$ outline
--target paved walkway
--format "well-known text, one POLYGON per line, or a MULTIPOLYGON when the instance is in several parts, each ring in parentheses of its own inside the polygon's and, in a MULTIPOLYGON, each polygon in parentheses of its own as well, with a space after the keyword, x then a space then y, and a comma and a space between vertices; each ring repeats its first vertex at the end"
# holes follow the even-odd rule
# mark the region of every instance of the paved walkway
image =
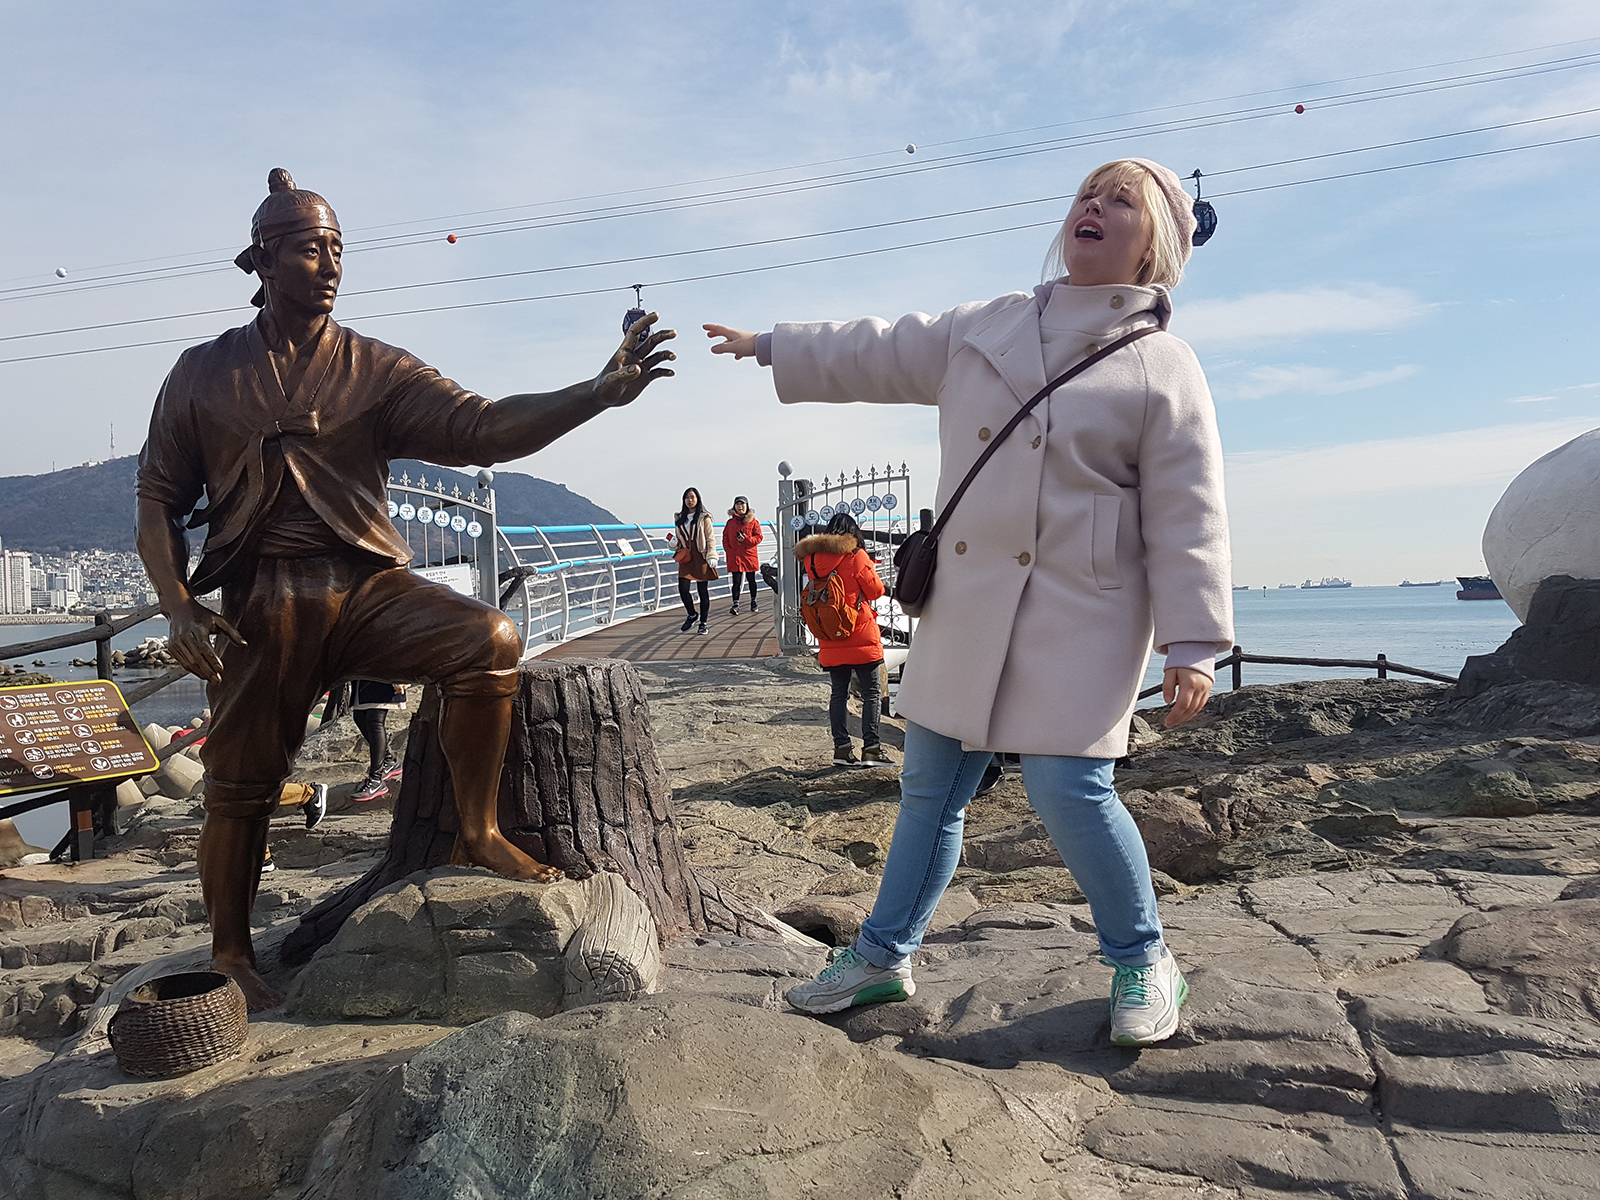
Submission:
POLYGON ((685 615, 681 607, 634 619, 613 627, 601 627, 545 650, 540 658, 620 658, 635 662, 757 658, 769 657, 780 653, 773 627, 772 599, 765 595, 759 613, 742 612, 738 617, 729 617, 727 600, 713 600, 708 634, 700 635, 693 628, 687 633, 679 631, 685 615))

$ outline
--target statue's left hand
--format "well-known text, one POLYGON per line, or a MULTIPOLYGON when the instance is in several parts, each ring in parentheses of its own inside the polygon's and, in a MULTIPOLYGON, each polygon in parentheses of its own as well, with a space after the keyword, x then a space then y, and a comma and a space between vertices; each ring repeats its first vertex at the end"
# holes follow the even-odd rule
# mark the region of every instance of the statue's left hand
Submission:
POLYGON ((675 360, 676 356, 670 351, 657 351, 658 344, 676 337, 674 330, 663 330, 652 333, 651 328, 658 319, 658 313, 651 312, 633 324, 605 369, 595 380, 594 399, 603 406, 614 407, 629 404, 654 380, 673 376, 676 372, 660 364, 675 360))

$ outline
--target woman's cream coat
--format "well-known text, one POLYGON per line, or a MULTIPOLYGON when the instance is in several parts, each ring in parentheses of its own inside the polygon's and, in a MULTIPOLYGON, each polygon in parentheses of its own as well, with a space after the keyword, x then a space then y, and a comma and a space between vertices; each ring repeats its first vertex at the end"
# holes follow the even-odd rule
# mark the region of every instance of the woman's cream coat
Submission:
MULTIPOLYGON (((1221 648, 1232 644, 1231 571, 1220 446, 1212 400, 1201 368, 1186 342, 1163 332, 1125 347, 1040 403, 979 473, 942 534, 934 587, 914 637, 896 708, 917 723, 973 747, 1012 752, 1111 758, 1126 754, 1129 720, 1152 643, 1210 642, 1221 648)), ((992 436, 1048 381, 1039 318, 1052 290, 964 305, 941 315, 775 326, 770 344, 774 383, 782 402, 870 402, 938 405, 941 452, 939 512, 992 436)), ((1165 329, 1171 309, 1163 288, 1057 286, 1071 332, 1051 334, 1050 361, 1057 374, 1120 335, 1156 322, 1165 329)))

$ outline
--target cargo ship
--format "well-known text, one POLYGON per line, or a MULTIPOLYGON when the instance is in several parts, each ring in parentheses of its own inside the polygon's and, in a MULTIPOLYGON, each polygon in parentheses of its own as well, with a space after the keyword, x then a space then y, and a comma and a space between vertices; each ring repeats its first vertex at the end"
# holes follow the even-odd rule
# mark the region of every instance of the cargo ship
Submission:
POLYGON ((1461 587, 1456 593, 1457 600, 1502 600, 1503 598, 1492 578, 1486 576, 1465 576, 1457 577, 1461 587))
POLYGON ((1348 588, 1352 587, 1351 581, 1340 578, 1325 577, 1318 582, 1314 582, 1308 579, 1299 587, 1303 590, 1330 589, 1348 588))
POLYGON ((1408 580, 1404 580, 1397 586, 1404 587, 1434 587, 1441 586, 1446 582, 1443 580, 1420 582, 1415 582, 1408 580))

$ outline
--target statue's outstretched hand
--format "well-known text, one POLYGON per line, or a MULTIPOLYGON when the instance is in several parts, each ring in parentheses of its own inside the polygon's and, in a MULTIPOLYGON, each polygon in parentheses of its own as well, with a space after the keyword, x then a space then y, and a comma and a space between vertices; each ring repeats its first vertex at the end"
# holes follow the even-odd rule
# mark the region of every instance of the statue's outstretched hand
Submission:
POLYGON ((712 346, 712 354, 732 354, 738 359, 756 355, 756 333, 717 324, 706 324, 702 326, 709 338, 720 338, 724 340, 712 346))
POLYGON ((224 636, 240 647, 247 645, 244 639, 225 618, 192 599, 185 607, 169 615, 169 629, 168 650, 181 666, 207 682, 217 682, 222 678, 223 663, 212 642, 213 635, 224 636))
POLYGON ((632 324, 624 338, 621 345, 595 383, 594 400, 607 407, 621 406, 632 402, 654 380, 673 376, 676 372, 660 364, 675 360, 676 356, 670 351, 656 351, 659 344, 676 336, 675 331, 669 329, 651 333, 651 327, 658 319, 658 313, 652 312, 632 324))

